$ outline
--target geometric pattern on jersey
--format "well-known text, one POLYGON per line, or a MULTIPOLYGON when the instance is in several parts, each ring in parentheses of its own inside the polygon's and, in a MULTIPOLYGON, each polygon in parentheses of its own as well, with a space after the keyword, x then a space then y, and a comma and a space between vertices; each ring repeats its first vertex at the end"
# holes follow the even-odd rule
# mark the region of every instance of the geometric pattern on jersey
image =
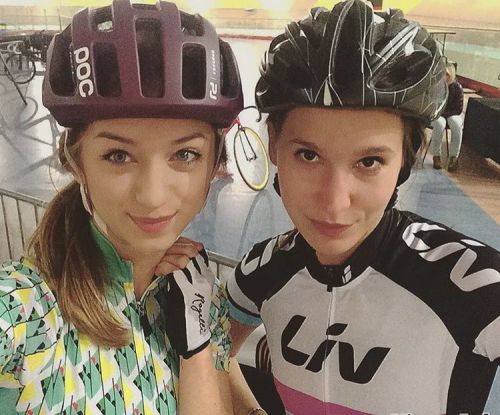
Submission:
MULTIPOLYGON (((3 404, 1 414, 117 414, 152 414, 171 415, 176 413, 176 394, 179 372, 179 357, 171 347, 168 339, 157 324, 162 312, 156 299, 165 287, 165 278, 156 278, 139 301, 135 297, 130 263, 121 260, 108 240, 93 228, 94 237, 103 254, 111 282, 105 302, 111 313, 130 327, 131 341, 127 346, 116 348, 97 347, 84 335, 80 335, 73 325, 63 321, 55 297, 30 259, 24 257, 18 262, 7 262, 0 271, 0 400, 3 404), (13 396, 12 390, 16 390, 15 398, 7 402, 4 397, 13 396)), ((225 290, 217 283, 210 309, 210 321, 211 337, 209 346, 217 369, 228 371, 230 348, 228 306, 225 290)), ((195 260, 204 261, 200 253, 195 260)))
MULTIPOLYGON (((296 230, 259 243, 244 257, 227 283, 231 317, 242 323, 256 326, 262 321, 266 329, 276 387, 289 414, 295 415, 328 414, 386 414, 390 413, 435 414, 483 413, 489 396, 500 393, 493 388, 500 357, 500 253, 490 247, 412 213, 389 209, 372 233, 342 265, 321 266, 314 251, 296 230)), ((500 408, 488 408, 489 412, 500 414, 500 408)))

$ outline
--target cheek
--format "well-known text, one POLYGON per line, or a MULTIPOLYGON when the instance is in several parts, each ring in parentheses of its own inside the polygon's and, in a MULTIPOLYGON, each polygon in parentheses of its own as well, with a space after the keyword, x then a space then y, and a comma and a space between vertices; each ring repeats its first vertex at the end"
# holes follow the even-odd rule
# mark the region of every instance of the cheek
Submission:
POLYGON ((305 172, 300 170, 297 166, 290 163, 278 163, 278 173, 281 195, 283 202, 287 208, 297 208, 306 206, 313 200, 314 188, 314 183, 311 179, 305 172))
POLYGON ((379 178, 375 181, 364 185, 357 194, 358 200, 363 200, 363 205, 374 210, 384 210, 392 196, 396 187, 396 184, 399 171, 398 169, 394 169, 391 173, 379 178))
POLYGON ((122 176, 114 176, 108 175, 104 177, 103 175, 92 175, 91 177, 87 176, 88 189, 92 203, 98 214, 102 215, 108 212, 116 212, 127 205, 129 188, 131 187, 130 178, 124 175, 122 176))
POLYGON ((189 200, 193 207, 198 208, 198 204, 202 207, 209 192, 211 180, 211 169, 207 169, 205 170, 191 173, 178 178, 176 181, 177 190, 178 194, 182 195, 185 200, 189 200))

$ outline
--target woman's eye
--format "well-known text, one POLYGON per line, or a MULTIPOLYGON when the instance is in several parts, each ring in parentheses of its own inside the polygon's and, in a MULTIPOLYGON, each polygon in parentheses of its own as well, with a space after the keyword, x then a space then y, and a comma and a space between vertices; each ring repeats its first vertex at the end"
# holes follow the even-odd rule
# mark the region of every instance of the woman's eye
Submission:
POLYGON ((110 161, 111 163, 118 164, 123 164, 131 160, 129 155, 126 151, 120 150, 113 150, 105 155, 103 159, 110 161))
POLYGON ((183 162, 190 163, 195 161, 201 157, 201 154, 192 150, 188 150, 185 149, 178 151, 175 154, 175 158, 179 161, 183 162))
POLYGON ((318 154, 315 152, 310 150, 304 149, 302 149, 297 152, 297 154, 304 160, 310 162, 315 160, 318 158, 318 154))
POLYGON ((377 168, 381 165, 383 160, 379 157, 365 157, 359 161, 358 165, 361 167, 372 170, 377 168))

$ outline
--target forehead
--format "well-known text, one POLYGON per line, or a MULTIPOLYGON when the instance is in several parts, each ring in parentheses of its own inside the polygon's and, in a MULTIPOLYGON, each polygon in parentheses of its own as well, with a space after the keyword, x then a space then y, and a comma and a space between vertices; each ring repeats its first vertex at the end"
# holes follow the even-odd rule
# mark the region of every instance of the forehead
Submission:
POLYGON ((339 109, 307 107, 293 108, 288 114, 283 125, 280 137, 286 140, 293 139, 298 137, 309 140, 322 140, 326 138, 332 142, 340 140, 344 143, 355 143, 360 141, 377 139, 383 141, 392 137, 399 137, 402 141, 403 133, 403 121, 401 116, 393 112, 377 109, 339 109))
POLYGON ((190 119, 174 119, 154 118, 140 119, 129 118, 123 119, 97 120, 91 123, 86 130, 84 136, 89 137, 95 137, 104 132, 111 133, 115 135, 125 137, 139 144, 147 144, 158 140, 163 141, 177 140, 180 138, 199 135, 211 139, 215 136, 215 129, 209 124, 202 121, 190 119))
POLYGON ((396 128, 402 123, 402 117, 393 111, 381 109, 336 108, 312 107, 298 107, 289 111, 285 121, 291 121, 306 127, 312 126, 316 123, 321 124, 334 124, 340 126, 348 125, 353 126, 351 123, 354 121, 358 122, 360 127, 369 123, 375 128, 381 125, 385 125, 387 129, 396 128))

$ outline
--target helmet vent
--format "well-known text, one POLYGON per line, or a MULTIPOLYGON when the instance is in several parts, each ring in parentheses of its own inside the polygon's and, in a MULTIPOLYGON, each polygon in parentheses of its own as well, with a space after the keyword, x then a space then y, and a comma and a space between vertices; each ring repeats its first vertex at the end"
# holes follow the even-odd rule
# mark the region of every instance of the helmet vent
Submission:
POLYGON ((204 47, 198 45, 188 44, 183 47, 182 74, 182 93, 185 98, 192 99, 203 99, 206 94, 206 53, 204 47))
POLYGON ((152 19, 137 19, 136 24, 137 52, 139 60, 140 76, 140 80, 142 95, 146 97, 162 97, 164 94, 164 78, 163 49, 161 41, 162 37, 161 32, 161 25, 159 21, 152 19))
POLYGON ((238 74, 239 73, 235 57, 228 43, 219 39, 220 54, 221 60, 221 92, 222 96, 230 97, 234 97, 237 95, 240 82, 238 74))
POLYGON ((156 10, 157 8, 158 7, 154 4, 146 4, 136 3, 138 4, 132 3, 132 7, 136 9, 145 10, 156 10))
POLYGON ((198 36, 200 37, 204 35, 204 31, 202 19, 199 15, 192 15, 184 12, 180 12, 181 24, 181 30, 184 34, 192 36, 198 36))
POLYGON ((113 30, 113 21, 112 16, 111 7, 105 7, 96 10, 94 17, 95 30, 102 32, 108 32, 113 30))
POLYGON ((54 47, 50 62, 51 69, 49 77, 50 85, 55 95, 64 96, 70 96, 74 95, 76 87, 75 81, 73 76, 72 53, 69 37, 70 33, 70 29, 65 29, 62 35, 53 37, 54 47))
POLYGON ((119 73, 119 68, 115 46, 110 44, 99 43, 94 45, 95 73, 96 82, 98 94, 101 96, 116 97, 121 95, 121 89, 119 73))

